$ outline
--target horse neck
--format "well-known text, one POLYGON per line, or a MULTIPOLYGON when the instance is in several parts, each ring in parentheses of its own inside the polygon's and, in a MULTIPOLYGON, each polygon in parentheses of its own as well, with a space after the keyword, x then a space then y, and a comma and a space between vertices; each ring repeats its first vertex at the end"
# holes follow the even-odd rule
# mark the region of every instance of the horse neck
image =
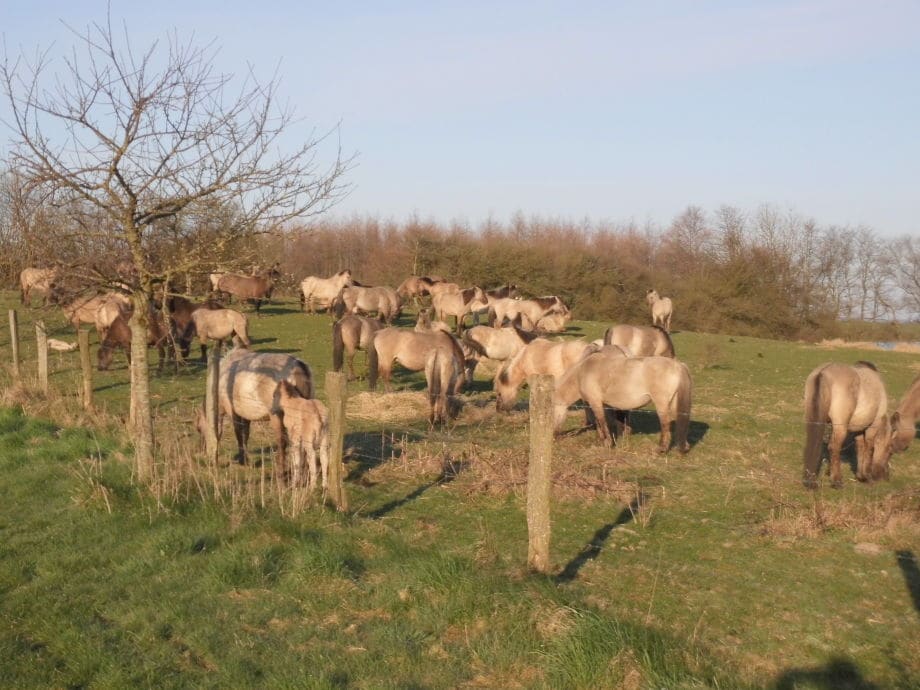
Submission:
POLYGON ((554 398, 554 405, 560 405, 564 404, 567 408, 581 397, 578 374, 580 370, 580 365, 576 365, 568 369, 565 374, 557 379, 556 384, 554 398))
POLYGON ((900 402, 896 410, 904 421, 915 423, 915 421, 920 414, 920 375, 912 383, 900 402))

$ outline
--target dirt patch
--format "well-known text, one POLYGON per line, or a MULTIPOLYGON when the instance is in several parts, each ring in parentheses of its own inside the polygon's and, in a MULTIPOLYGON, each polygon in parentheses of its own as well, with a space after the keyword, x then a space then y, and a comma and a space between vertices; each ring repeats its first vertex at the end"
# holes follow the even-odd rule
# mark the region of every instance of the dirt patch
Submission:
POLYGON ((920 343, 914 342, 904 342, 886 343, 863 341, 845 341, 839 338, 827 340, 822 340, 817 346, 824 349, 859 349, 881 351, 890 351, 908 353, 920 353, 920 343))

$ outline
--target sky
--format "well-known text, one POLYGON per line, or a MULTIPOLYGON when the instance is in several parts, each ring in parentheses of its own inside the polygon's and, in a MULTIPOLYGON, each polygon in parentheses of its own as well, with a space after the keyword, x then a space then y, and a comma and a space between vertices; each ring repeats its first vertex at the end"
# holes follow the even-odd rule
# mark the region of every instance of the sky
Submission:
MULTIPOLYGON (((666 225, 691 203, 711 211, 726 203, 751 211, 763 203, 810 217, 825 225, 868 225, 883 236, 920 235, 920 3, 915 0, 730 2, 699 1, 595 2, 366 2, 163 0, 153 3, 110 0, 112 19, 125 24, 134 45, 146 45, 170 31, 221 47, 214 60, 219 71, 243 75, 250 64, 261 77, 280 76, 280 93, 302 118, 290 134, 296 141, 336 128, 344 154, 357 154, 348 178, 353 190, 332 212, 334 216, 366 215, 399 221, 415 216, 440 222, 508 221, 515 213, 565 220, 666 225)), ((81 0, 0 0, 0 27, 7 55, 51 47, 51 55, 63 55, 75 42, 66 25, 79 29, 105 18, 106 2, 81 0)), ((0 120, 9 107, 0 102, 0 120)))

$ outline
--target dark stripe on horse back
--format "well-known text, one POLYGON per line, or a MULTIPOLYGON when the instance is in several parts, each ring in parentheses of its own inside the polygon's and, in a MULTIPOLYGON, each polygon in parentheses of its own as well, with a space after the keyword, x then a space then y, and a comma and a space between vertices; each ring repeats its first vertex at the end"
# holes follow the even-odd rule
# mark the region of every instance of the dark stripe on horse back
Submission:
POLYGON ((854 366, 860 366, 868 368, 873 370, 877 372, 878 370, 875 364, 868 361, 862 360, 858 360, 854 366))
POLYGON ((469 303, 473 297, 475 293, 475 288, 468 288, 461 291, 462 303, 465 305, 469 303))
POLYGON ((541 297, 533 298, 532 301, 536 302, 540 307, 545 309, 557 304, 558 298, 554 296, 547 297, 541 297))
MULTIPOLYGON (((306 378, 310 379, 308 366, 303 362, 292 356, 286 354, 287 360, 281 368, 255 363, 261 353, 254 353, 245 358, 232 363, 228 372, 227 393, 228 398, 233 405, 233 392, 236 375, 242 372, 252 373, 257 375, 264 376, 276 382, 285 381, 295 368, 300 368, 306 378)), ((280 409, 280 386, 274 391, 271 412, 276 414, 280 409)))

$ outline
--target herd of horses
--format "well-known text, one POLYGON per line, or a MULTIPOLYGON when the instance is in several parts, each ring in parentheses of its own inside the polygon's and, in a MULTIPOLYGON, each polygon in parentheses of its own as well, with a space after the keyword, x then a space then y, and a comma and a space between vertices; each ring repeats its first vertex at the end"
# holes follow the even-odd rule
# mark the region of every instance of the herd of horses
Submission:
MULTIPOLYGON (((595 427, 601 444, 609 446, 630 433, 629 411, 652 404, 661 424, 658 452, 688 452, 693 383, 687 365, 677 360, 670 332, 673 303, 650 289, 646 295, 652 326, 615 324, 598 340, 551 340, 546 335, 565 331, 572 312, 558 295, 523 299, 513 283, 486 291, 478 286, 463 287, 434 276, 410 276, 397 288, 359 284, 347 269, 328 277, 309 276, 301 282, 301 309, 307 313, 326 310, 335 317, 332 331, 333 369, 341 372, 347 362, 350 378, 355 380, 354 357, 358 350, 366 352, 368 389, 375 391, 379 380, 390 391, 394 364, 425 374, 431 425, 442 424, 458 413, 462 392, 471 384, 476 366, 483 357, 499 364, 493 382, 498 411, 513 410, 520 387, 535 373, 554 377, 554 428, 558 434, 573 403, 584 401, 587 425, 595 427), (415 328, 400 328, 393 324, 410 300, 419 311, 415 328)), ((315 397, 309 365, 290 355, 250 351, 246 314, 223 306, 223 298, 253 302, 258 316, 261 302, 270 298, 279 274, 276 266, 251 275, 212 273, 210 299, 197 304, 180 295, 167 297, 162 304, 152 305, 148 320, 148 345, 159 348, 162 369, 167 347, 187 358, 197 336, 204 361, 208 342, 232 339, 237 346, 222 359, 219 401, 221 416, 231 417, 238 446, 237 461, 245 462, 250 422, 268 420, 277 437, 278 468, 296 484, 325 483, 328 456, 327 411, 315 397)), ((855 434, 858 480, 887 479, 890 456, 909 447, 920 412, 920 377, 915 380, 889 419, 885 387, 874 365, 860 361, 856 365, 824 364, 810 373, 805 384, 806 435, 803 482, 809 489, 817 486, 826 429, 830 427, 828 472, 833 487, 841 486, 841 451, 847 434, 855 434)), ((123 292, 79 297, 61 306, 74 328, 90 323, 99 333, 98 368, 107 369, 117 348, 130 352, 132 302, 123 292)), ((28 305, 36 291, 53 302, 57 270, 28 268, 21 273, 21 300, 28 305)))

